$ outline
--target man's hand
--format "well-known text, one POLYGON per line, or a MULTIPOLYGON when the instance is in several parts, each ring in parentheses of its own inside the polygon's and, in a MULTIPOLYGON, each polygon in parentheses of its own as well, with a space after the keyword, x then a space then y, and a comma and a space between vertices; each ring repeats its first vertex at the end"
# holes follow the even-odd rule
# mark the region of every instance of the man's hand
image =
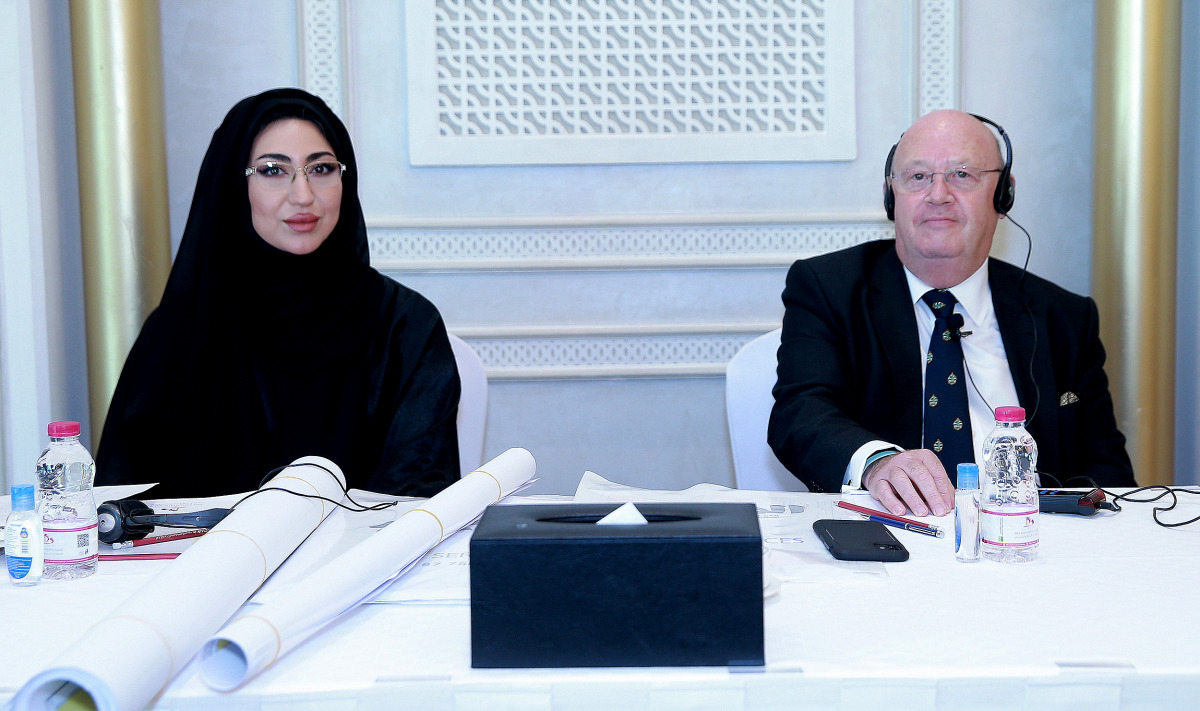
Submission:
POLYGON ((931 512, 939 517, 953 511, 954 501, 954 489, 941 463, 932 451, 922 449, 903 452, 875 461, 863 476, 864 485, 872 496, 893 514, 902 515, 910 511, 916 516, 926 516, 931 512))

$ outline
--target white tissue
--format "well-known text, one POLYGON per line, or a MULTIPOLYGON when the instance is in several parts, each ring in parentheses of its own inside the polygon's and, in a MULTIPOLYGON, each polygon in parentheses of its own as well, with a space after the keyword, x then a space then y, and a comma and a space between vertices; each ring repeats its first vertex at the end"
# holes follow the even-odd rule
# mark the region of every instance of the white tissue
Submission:
POLYGON ((648 523, 646 519, 632 502, 627 502, 599 520, 595 525, 644 525, 648 523))

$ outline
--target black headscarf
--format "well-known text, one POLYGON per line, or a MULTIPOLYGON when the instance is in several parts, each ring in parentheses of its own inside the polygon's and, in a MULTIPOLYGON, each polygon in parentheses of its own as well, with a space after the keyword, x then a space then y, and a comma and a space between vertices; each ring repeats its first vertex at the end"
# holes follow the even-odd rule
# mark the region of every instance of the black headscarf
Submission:
POLYGON ((200 171, 186 227, 160 305, 149 317, 128 358, 112 400, 97 453, 98 484, 161 482, 150 494, 157 497, 218 495, 254 489, 269 471, 308 454, 328 457, 342 467, 351 486, 390 493, 430 496, 459 475, 455 419, 460 385, 444 326, 435 308, 421 296, 370 268, 366 229, 357 189, 358 168, 346 127, 320 99, 298 89, 275 89, 237 103, 214 134, 200 171), (308 120, 321 131, 339 161, 346 165, 339 219, 330 236, 309 255, 293 255, 267 244, 252 227, 245 170, 255 138, 272 122, 288 118, 308 120))

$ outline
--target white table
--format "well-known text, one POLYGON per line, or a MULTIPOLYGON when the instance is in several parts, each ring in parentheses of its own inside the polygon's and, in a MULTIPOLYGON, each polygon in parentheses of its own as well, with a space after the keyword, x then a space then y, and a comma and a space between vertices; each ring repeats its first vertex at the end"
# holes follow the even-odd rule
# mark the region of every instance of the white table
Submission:
MULTIPOLYGON (((789 582, 765 602, 766 670, 732 672, 721 668, 476 670, 470 668, 469 606, 462 604, 375 604, 362 606, 336 622, 239 691, 221 695, 208 690, 191 666, 180 672, 155 709, 306 709, 638 709, 1043 709, 1200 709, 1200 624, 1195 609, 1200 593, 1200 523, 1181 529, 1163 529, 1153 523, 1149 504, 1126 504, 1123 512, 1092 517, 1042 516, 1040 560, 1027 566, 955 562, 952 541, 895 531, 912 555, 909 561, 815 582, 789 582)), ((0 700, 8 700, 28 677, 46 666, 88 626, 114 607, 164 562, 102 563, 101 574, 78 582, 46 582, 31 589, 0 585, 4 643, 0 650, 0 700), (39 634, 25 632, 36 619, 39 634)), ((828 506, 830 495, 792 494, 797 501, 828 506)), ((1175 519, 1200 514, 1200 501, 1184 503, 1175 519)))

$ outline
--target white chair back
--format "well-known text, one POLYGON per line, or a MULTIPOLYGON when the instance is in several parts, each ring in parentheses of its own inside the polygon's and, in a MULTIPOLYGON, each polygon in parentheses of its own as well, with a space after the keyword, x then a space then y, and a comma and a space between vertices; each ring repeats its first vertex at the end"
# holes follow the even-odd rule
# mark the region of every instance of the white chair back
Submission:
POLYGON ((457 417, 457 430, 461 475, 465 476, 478 468, 483 462, 483 452, 487 410, 488 383, 482 360, 469 344, 453 334, 448 334, 456 362, 461 384, 461 393, 457 417))
POLYGON ((777 351, 780 345, 781 329, 777 329, 756 338, 743 346, 726 367, 726 404, 736 484, 739 489, 775 491, 807 491, 807 487, 780 464, 767 442, 767 429, 773 402, 772 389, 776 381, 777 351))

